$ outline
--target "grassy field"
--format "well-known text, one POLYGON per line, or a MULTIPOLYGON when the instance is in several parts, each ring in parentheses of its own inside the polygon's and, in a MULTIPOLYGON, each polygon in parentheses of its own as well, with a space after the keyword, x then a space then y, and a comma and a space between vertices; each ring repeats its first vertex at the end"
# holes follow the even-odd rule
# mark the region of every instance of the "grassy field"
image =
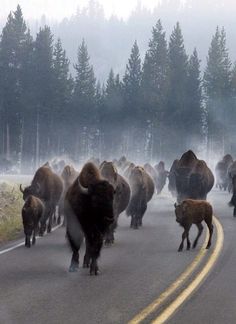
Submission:
POLYGON ((23 226, 22 228, 21 210, 23 205, 22 195, 19 190, 19 186, 4 182, 5 183, 0 183, 0 244, 4 243, 4 242, 18 238, 22 233, 23 226))

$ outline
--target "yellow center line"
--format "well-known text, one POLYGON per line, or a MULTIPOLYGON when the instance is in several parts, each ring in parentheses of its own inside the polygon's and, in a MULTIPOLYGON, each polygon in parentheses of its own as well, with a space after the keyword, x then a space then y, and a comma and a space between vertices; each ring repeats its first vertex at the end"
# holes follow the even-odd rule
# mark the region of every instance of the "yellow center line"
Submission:
POLYGON ((165 323, 173 314, 196 289, 205 278, 210 271, 212 269, 218 258, 223 246, 224 236, 223 229, 219 221, 214 217, 214 222, 216 226, 217 232, 217 239, 215 247, 209 259, 206 264, 203 268, 189 285, 186 289, 184 289, 174 301, 151 323, 154 324, 158 324, 165 323))
POLYGON ((187 279, 194 271, 200 263, 204 257, 207 251, 205 248, 209 238, 209 234, 207 233, 204 243, 202 247, 197 255, 192 262, 182 274, 177 278, 175 282, 170 285, 160 296, 144 309, 137 315, 131 320, 127 323, 130 324, 135 324, 140 323, 148 316, 155 311, 164 303, 166 299, 174 293, 187 279))

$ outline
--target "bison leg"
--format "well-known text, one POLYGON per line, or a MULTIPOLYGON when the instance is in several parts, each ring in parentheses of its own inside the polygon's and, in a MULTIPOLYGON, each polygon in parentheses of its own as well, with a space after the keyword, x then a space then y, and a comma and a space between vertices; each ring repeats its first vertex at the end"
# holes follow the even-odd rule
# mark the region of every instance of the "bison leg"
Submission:
POLYGON ((84 268, 89 268, 91 263, 90 261, 91 261, 90 253, 92 252, 90 252, 89 243, 87 239, 86 241, 86 251, 84 256, 83 267, 84 268))
POLYGON ((33 232, 32 245, 35 245, 36 241, 37 228, 35 228, 33 232))
POLYGON ((198 233, 196 238, 193 244, 193 248, 195 248, 196 247, 200 236, 201 236, 203 229, 203 225, 200 223, 195 225, 198 227, 198 233))
POLYGON ((25 246, 28 248, 32 247, 31 246, 30 237, 32 236, 28 235, 25 235, 25 246))
POLYGON ((184 242, 185 238, 187 238, 187 249, 190 249, 190 242, 188 237, 189 233, 190 226, 186 227, 185 228, 185 229, 182 235, 182 240, 180 245, 178 249, 178 252, 181 252, 183 250, 184 242))
POLYGON ((100 233, 96 233, 93 237, 93 239, 89 245, 90 249, 90 255, 92 260, 90 266, 90 275, 98 275, 99 273, 99 268, 97 262, 98 257, 99 257, 103 242, 103 237, 100 233))
POLYGON ((67 237, 72 250, 72 254, 71 263, 69 268, 69 272, 74 272, 78 271, 79 265, 79 253, 78 251, 80 247, 78 248, 72 239, 68 231, 67 233, 67 237))
POLYGON ((233 216, 236 217, 236 207, 234 207, 233 216))
POLYGON ((47 233, 51 233, 52 228, 52 224, 53 212, 55 212, 55 209, 51 209, 49 212, 48 223, 47 229, 47 233))
POLYGON ((211 241, 213 232, 213 227, 214 227, 212 223, 212 221, 206 221, 209 231, 209 239, 207 244, 206 249, 209 249, 211 245, 211 241))
POLYGON ((90 267, 90 275, 98 275, 99 273, 99 268, 97 263, 97 259, 96 258, 92 258, 91 264, 90 267))

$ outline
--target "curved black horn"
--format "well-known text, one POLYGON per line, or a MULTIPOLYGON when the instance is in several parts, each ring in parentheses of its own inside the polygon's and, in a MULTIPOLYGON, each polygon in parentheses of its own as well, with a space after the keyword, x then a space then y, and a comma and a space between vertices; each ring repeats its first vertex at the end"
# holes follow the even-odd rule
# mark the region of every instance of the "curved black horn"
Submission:
POLYGON ((24 192, 24 190, 22 188, 22 184, 20 184, 20 190, 23 194, 24 192))
POLYGON ((78 181, 77 181, 80 192, 86 195, 88 195, 88 188, 83 187, 80 182, 78 177, 78 181))

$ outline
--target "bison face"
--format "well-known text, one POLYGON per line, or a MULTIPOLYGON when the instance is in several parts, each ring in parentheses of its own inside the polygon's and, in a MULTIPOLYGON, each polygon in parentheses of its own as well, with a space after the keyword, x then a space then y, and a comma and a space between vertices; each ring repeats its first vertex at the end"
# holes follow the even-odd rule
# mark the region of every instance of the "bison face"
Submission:
POLYGON ((103 217, 108 221, 109 221, 113 222, 114 218, 113 210, 114 190, 113 186, 107 181, 103 180, 96 183, 92 184, 88 187, 88 194, 89 194, 91 198, 91 202, 93 210, 95 210, 103 217))
POLYGON ((175 208, 176 222, 181 223, 182 223, 183 219, 183 215, 184 217, 182 207, 181 205, 177 205, 176 202, 174 206, 175 208))

